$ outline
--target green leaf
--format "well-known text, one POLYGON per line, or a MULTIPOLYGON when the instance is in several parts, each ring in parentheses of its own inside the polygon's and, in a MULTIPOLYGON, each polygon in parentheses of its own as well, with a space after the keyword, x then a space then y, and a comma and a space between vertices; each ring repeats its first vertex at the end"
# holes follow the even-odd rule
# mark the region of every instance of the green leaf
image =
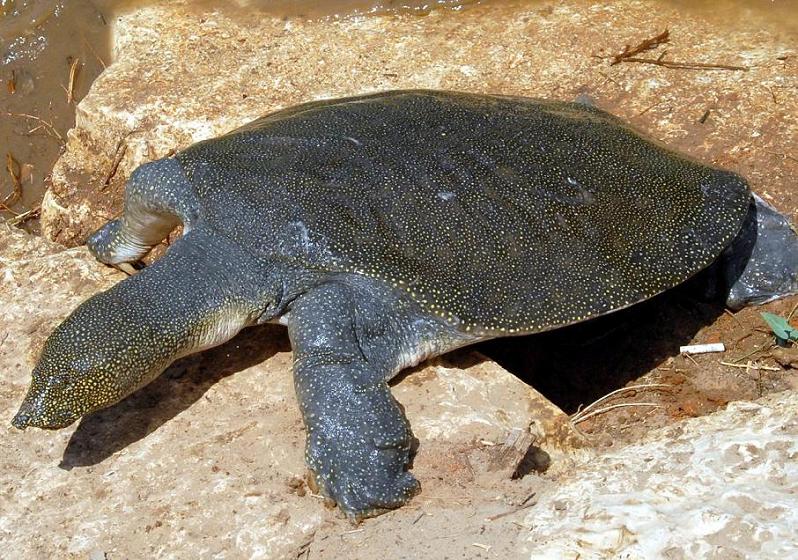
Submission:
POLYGON ((798 341, 798 329, 789 324, 787 320, 781 316, 766 312, 762 312, 761 315, 776 336, 781 339, 786 340, 798 341))

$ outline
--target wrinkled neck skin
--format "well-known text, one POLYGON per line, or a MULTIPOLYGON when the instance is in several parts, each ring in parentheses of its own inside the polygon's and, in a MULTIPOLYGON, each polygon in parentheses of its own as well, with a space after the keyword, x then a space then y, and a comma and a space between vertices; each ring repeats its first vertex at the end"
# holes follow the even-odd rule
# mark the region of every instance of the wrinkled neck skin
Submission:
POLYGON ((33 372, 30 389, 13 423, 18 429, 30 426, 55 429, 67 426, 85 414, 111 405, 153 380, 177 358, 226 342, 246 326, 267 321, 282 313, 293 294, 283 289, 285 278, 293 276, 291 272, 277 264, 260 261, 220 235, 199 229, 191 232, 175 243, 164 257, 148 268, 84 302, 52 333, 33 372))

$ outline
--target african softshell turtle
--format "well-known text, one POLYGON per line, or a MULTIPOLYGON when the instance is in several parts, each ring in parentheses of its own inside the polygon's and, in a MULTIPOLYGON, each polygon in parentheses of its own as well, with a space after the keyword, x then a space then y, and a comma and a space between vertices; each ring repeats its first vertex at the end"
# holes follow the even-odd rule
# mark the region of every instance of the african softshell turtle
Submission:
POLYGON ((754 201, 746 183, 739 175, 696 162, 647 140, 616 118, 587 104, 435 91, 399 91, 307 103, 271 114, 219 138, 198 143, 170 157, 139 166, 127 182, 123 214, 92 235, 87 245, 101 262, 114 264, 137 261, 181 223, 185 232, 156 263, 81 304, 48 338, 14 425, 61 429, 87 413, 111 405, 151 381, 177 358, 222 343, 247 326, 276 321, 287 325, 293 349, 295 388, 307 431, 306 460, 318 487, 350 516, 361 517, 403 504, 419 489, 409 471, 411 429, 386 383, 402 369, 458 347, 499 336, 535 333, 579 322, 635 304, 685 281, 718 259, 734 306, 796 290, 798 255, 794 234, 772 209, 754 201))

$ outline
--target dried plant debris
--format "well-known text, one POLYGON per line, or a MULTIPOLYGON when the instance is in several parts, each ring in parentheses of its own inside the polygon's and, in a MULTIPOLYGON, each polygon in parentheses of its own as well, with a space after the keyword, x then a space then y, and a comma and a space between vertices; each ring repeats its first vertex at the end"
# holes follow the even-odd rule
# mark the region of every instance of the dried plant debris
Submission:
POLYGON ((19 165, 10 152, 6 154, 6 169, 11 181, 12 188, 13 188, 12 192, 3 199, 1 203, 4 209, 12 206, 22 198, 22 186, 20 178, 20 169, 19 165))
POLYGON ((707 70, 717 70, 746 71, 750 68, 744 66, 712 63, 696 62, 689 62, 665 60, 665 56, 668 51, 664 51, 656 58, 643 58, 635 55, 654 50, 661 46, 670 42, 670 34, 667 28, 662 33, 646 39, 641 42, 634 47, 631 47, 627 44, 621 53, 612 56, 610 64, 612 66, 623 62, 628 63, 641 63, 654 65, 674 69, 707 70))
POLYGON ((81 66, 79 58, 75 58, 70 65, 69 74, 68 85, 65 89, 67 96, 67 104, 73 104, 75 100, 75 97, 74 93, 76 84, 76 79, 79 72, 81 66))
POLYGON ((638 44, 638 45, 632 48, 627 44, 621 53, 613 56, 613 59, 610 66, 618 64, 626 59, 646 51, 653 50, 660 46, 669 42, 670 38, 669 30, 665 29, 663 32, 653 37, 646 39, 638 44))
POLYGON ((60 144, 64 145, 65 141, 62 135, 58 131, 52 123, 32 114, 22 113, 13 113, 5 111, 5 112, 0 113, 0 116, 5 116, 17 118, 22 118, 34 121, 40 124, 27 131, 27 134, 32 134, 43 129, 46 134, 58 140, 60 144))

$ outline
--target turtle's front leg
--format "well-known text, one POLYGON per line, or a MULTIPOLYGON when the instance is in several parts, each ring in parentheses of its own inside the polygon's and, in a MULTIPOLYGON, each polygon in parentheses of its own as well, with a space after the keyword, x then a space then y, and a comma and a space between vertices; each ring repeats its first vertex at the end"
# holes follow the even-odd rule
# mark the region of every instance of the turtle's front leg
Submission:
POLYGON ((386 373, 366 360, 358 343, 352 294, 346 286, 330 282, 319 287, 301 297, 290 310, 289 331, 294 351, 294 376, 296 392, 307 431, 306 460, 321 491, 334 500, 350 518, 367 517, 404 504, 418 489, 418 483, 407 470, 410 460, 411 430, 398 402, 392 397, 385 379, 386 373))

